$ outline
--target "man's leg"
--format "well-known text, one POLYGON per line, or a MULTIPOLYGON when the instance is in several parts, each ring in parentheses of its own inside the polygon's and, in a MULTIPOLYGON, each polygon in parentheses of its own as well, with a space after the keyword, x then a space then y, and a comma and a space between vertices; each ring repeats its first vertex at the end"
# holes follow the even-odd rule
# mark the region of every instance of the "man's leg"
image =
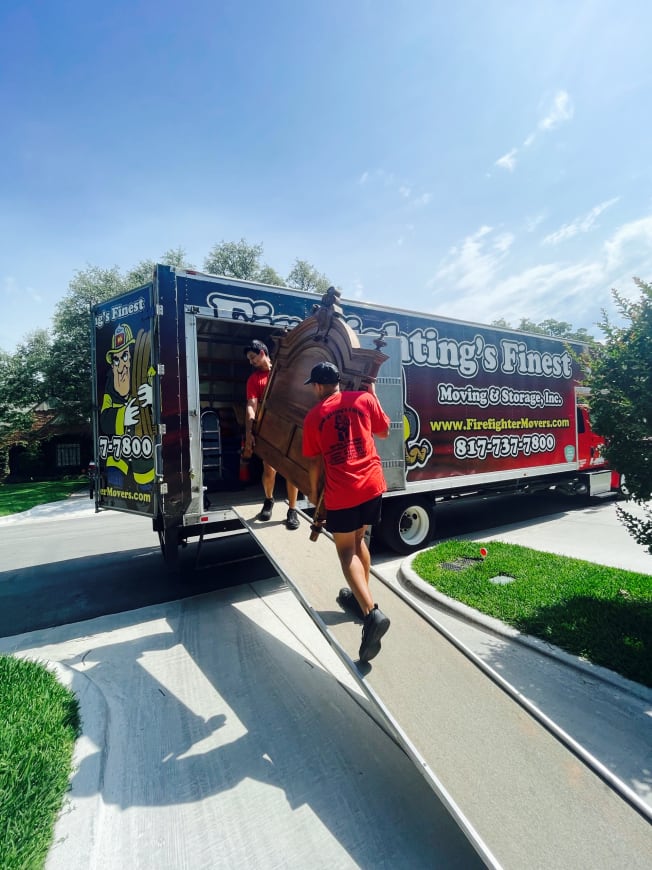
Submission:
POLYGON ((368 549, 364 540, 365 526, 355 531, 343 533, 335 532, 333 537, 344 576, 365 616, 373 609, 374 603, 369 588, 370 557, 368 549))
POLYGON ((274 487, 276 475, 276 470, 264 461, 263 463, 262 483, 266 500, 267 499, 273 499, 274 487))
POLYGON ((263 486, 265 497, 262 508, 258 516, 261 521, 268 521, 271 517, 273 509, 273 497, 276 474, 276 470, 265 462, 263 462, 262 484, 263 486))
POLYGON ((297 530, 300 526, 298 515, 296 509, 296 505, 298 494, 298 488, 288 481, 286 481, 287 494, 288 498, 288 509, 286 521, 286 525, 289 530, 297 530))
POLYGON ((298 496, 298 488, 292 484, 288 480, 286 483, 288 500, 289 508, 295 509, 298 496))

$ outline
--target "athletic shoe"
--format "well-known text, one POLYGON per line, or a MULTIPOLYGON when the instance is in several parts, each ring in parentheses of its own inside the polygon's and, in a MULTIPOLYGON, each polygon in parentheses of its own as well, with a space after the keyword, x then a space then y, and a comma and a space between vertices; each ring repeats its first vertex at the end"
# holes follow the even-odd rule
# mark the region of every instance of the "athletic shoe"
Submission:
POLYGON ((273 507, 274 502, 273 498, 265 498, 262 508, 259 514, 259 519, 263 521, 267 521, 271 518, 273 507))
POLYGON ((361 663, 366 663, 376 656, 379 652, 381 647, 381 639, 390 627, 390 619, 379 610, 376 604, 373 609, 365 618, 362 633, 362 641, 359 652, 359 659, 361 663))
POLYGON ((351 589, 347 587, 341 588, 335 601, 344 609, 348 611, 360 619, 364 619, 364 615, 360 606, 351 589))
POLYGON ((298 515, 296 509, 292 508, 289 508, 287 514, 286 525, 289 530, 294 530, 298 529, 300 525, 298 515))

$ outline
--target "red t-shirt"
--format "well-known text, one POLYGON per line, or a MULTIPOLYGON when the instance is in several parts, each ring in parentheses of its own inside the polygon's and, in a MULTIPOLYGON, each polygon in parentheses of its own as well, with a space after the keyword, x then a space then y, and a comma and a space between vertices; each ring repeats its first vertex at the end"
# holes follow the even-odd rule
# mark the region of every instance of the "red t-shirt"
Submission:
POLYGON ((246 398, 248 402, 251 399, 257 399, 259 403, 262 401, 269 378, 271 372, 254 370, 248 378, 246 384, 246 398))
POLYGON ((327 510, 338 510, 354 507, 383 493, 386 488, 381 461, 376 449, 373 434, 386 432, 390 424, 389 418, 383 411, 377 398, 372 393, 347 391, 332 394, 312 408, 305 417, 303 431, 303 454, 308 457, 323 455, 325 474, 324 500, 327 510))

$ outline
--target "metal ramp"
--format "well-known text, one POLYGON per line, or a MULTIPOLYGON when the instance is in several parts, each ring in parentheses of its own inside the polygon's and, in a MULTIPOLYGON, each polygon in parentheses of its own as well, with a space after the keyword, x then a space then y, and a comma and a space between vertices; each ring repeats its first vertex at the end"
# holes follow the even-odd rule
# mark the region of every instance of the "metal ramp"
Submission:
POLYGON ((563 870, 652 867, 652 826, 649 819, 626 801, 555 736, 484 673, 394 590, 372 577, 373 596, 392 623, 379 655, 363 673, 356 665, 362 625, 340 609, 335 600, 343 581, 333 541, 323 533, 315 543, 309 540, 309 521, 304 517, 299 531, 289 532, 284 525, 285 505, 277 503, 271 522, 257 522, 258 504, 233 507, 357 681, 375 715, 411 758, 457 822, 487 866, 518 870, 524 867, 563 870))

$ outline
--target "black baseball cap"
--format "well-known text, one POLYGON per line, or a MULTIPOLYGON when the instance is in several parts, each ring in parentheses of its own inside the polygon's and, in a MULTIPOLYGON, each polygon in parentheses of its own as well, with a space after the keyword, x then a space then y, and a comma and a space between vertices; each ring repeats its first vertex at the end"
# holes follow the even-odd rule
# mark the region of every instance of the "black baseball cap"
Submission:
POLYGON ((340 380, 340 375, 338 369, 333 363, 327 362, 321 362, 312 367, 310 377, 303 383, 308 384, 314 383, 319 384, 337 384, 340 380))

